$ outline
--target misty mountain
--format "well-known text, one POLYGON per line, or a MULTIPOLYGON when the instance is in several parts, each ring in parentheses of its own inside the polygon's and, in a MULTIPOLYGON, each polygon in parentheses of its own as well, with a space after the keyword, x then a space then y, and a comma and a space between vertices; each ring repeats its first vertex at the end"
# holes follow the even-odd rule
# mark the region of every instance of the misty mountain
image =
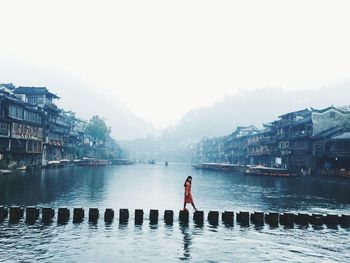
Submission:
POLYGON ((143 138, 150 134, 154 134, 154 128, 152 124, 138 117, 129 110, 123 103, 113 96, 113 97, 99 90, 103 90, 101 87, 94 89, 90 86, 79 79, 79 78, 65 72, 57 70, 53 71, 41 68, 33 68, 28 66, 11 64, 10 62, 7 63, 0 63, 0 70, 1 74, 0 83, 8 83, 12 82, 17 86, 46 86, 52 92, 57 94, 60 98, 56 103, 65 110, 70 110, 76 113, 76 117, 88 120, 94 115, 98 115, 106 119, 107 125, 112 128, 112 137, 118 140, 127 139, 143 138))
POLYGON ((63 98, 57 103, 66 109, 71 109, 77 113, 77 115, 86 119, 90 119, 94 115, 98 115, 102 117, 106 120, 108 126, 112 127, 112 137, 118 140, 125 140, 145 137, 150 134, 154 134, 154 129, 151 123, 149 123, 138 117, 129 110, 118 98, 109 96, 109 94, 99 93, 85 85, 77 85, 78 83, 74 82, 64 83, 62 90, 56 89, 63 98), (77 98, 80 98, 80 103, 77 103, 77 98))
MULTIPOLYGON (((80 86, 74 85, 74 89, 71 90, 76 95, 66 97, 63 95, 67 93, 67 89, 62 89, 61 93, 62 99, 59 105, 61 105, 68 109, 73 109, 77 112, 77 116, 81 116, 86 119, 90 119, 94 115, 98 115, 106 119, 107 124, 112 128, 112 137, 118 140, 125 140, 139 138, 143 138, 150 134, 154 134, 154 128, 152 124, 138 117, 134 114, 117 98, 109 96, 109 94, 99 93, 92 89, 90 89, 86 86, 80 86), (79 97, 79 94, 84 94, 81 100, 81 104, 77 104, 75 99, 79 97)), ((68 95, 72 95, 70 91, 68 95)), ((66 87, 70 85, 65 85, 66 87)))
POLYGON ((315 108, 324 108, 332 105, 341 106, 350 104, 350 79, 340 84, 320 88, 315 90, 289 91, 279 88, 265 88, 252 91, 248 91, 232 96, 226 97, 216 102, 213 106, 200 108, 192 110, 185 115, 177 124, 163 131, 162 141, 166 144, 195 141, 205 137, 228 135, 238 126, 254 125, 261 129, 263 123, 267 123, 273 121, 281 115, 288 112, 312 107, 315 108))

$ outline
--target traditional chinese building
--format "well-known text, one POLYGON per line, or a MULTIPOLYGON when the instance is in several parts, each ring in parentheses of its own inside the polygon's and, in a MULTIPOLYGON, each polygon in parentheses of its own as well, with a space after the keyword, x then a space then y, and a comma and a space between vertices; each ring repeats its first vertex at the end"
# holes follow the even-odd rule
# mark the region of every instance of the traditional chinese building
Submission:
POLYGON ((248 147, 249 143, 251 143, 251 140, 249 141, 250 136, 260 131, 254 126, 252 125, 246 127, 240 126, 232 133, 230 134, 226 140, 225 151, 225 152, 230 163, 241 164, 249 164, 248 147))
POLYGON ((43 141, 44 137, 43 132, 43 112, 36 107, 17 98, 7 92, 0 92, 0 152, 2 159, 6 161, 8 165, 16 165, 39 164, 41 161, 41 157, 43 146, 43 141))
POLYGON ((328 167, 337 167, 337 169, 349 169, 347 164, 350 163, 350 159, 348 153, 348 144, 347 131, 350 131, 350 111, 347 107, 339 108, 333 106, 320 110, 311 108, 293 112, 282 115, 275 121, 264 125, 264 130, 259 130, 253 126, 243 127, 238 127, 232 134, 222 137, 202 140, 195 149, 201 157, 197 159, 207 162, 228 162, 236 164, 241 164, 262 165, 272 167, 280 167, 288 169, 298 173, 300 172, 315 173, 328 167))

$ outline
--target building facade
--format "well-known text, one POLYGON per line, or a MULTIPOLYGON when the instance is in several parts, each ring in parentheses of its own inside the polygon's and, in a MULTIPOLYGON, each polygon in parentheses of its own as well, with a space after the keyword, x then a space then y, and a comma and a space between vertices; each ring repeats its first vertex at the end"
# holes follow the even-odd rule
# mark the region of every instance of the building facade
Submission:
POLYGON ((89 136, 86 135, 85 130, 87 126, 87 122, 77 118, 73 112, 61 109, 56 106, 55 101, 60 98, 57 95, 52 93, 44 87, 16 87, 12 84, 0 84, 0 168, 12 168, 26 166, 38 166, 47 164, 48 161, 66 159, 73 160, 77 158, 88 157, 105 158, 110 155, 122 154, 120 147, 110 138, 109 144, 99 148, 91 147, 89 136))
POLYGON ((43 112, 35 107, 18 99, 12 95, 6 92, 0 92, 0 149, 1 159, 7 161, 10 166, 17 164, 24 165, 29 163, 35 165, 39 164, 41 161, 41 156, 43 147, 44 131, 43 121, 44 117, 43 112))
POLYGON ((285 168, 295 172, 318 173, 326 167, 337 167, 337 169, 350 169, 346 164, 350 162, 350 157, 347 152, 350 139, 345 136, 346 132, 350 130, 350 112, 348 107, 339 108, 333 106, 320 110, 311 108, 293 112, 282 115, 276 120, 270 123, 264 125, 263 129, 259 130, 253 126, 243 127, 239 127, 230 135, 208 140, 208 139, 203 140, 195 147, 196 151, 197 158, 195 160, 203 162, 221 162, 248 165, 262 165, 270 167, 276 167, 285 168))

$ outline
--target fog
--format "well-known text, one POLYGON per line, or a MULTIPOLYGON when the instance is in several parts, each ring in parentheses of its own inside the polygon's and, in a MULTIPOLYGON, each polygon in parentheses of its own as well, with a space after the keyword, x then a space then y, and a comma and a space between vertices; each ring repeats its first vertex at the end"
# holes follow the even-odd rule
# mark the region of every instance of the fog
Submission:
POLYGON ((119 140, 142 138, 151 135, 175 134, 171 137, 195 138, 226 133, 237 125, 252 123, 258 125, 274 118, 285 111, 308 107, 319 107, 346 104, 345 98, 350 74, 350 37, 347 33, 350 20, 348 15, 349 5, 348 1, 239 1, 223 1, 219 3, 208 1, 126 1, 61 1, 54 3, 34 0, 30 2, 24 1, 1 2, 0 28, 2 33, 0 44, 0 83, 12 82, 16 85, 35 86, 44 86, 61 97, 59 105, 85 119, 97 114, 105 117, 112 130, 113 135, 119 140), (335 87, 342 87, 342 92, 332 91, 335 87))

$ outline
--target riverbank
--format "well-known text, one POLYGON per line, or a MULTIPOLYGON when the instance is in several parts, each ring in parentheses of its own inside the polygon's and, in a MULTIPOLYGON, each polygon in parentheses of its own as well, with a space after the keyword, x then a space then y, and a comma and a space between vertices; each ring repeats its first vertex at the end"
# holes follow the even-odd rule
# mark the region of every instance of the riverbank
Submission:
POLYGON ((293 176, 291 177, 300 176, 308 176, 325 177, 338 178, 336 177, 345 178, 350 178, 350 171, 343 169, 335 169, 325 170, 323 169, 313 173, 309 171, 302 171, 299 173, 292 173, 287 169, 275 168, 267 167, 259 165, 243 165, 223 163, 200 163, 198 164, 192 164, 192 167, 196 169, 210 170, 227 171, 236 171, 241 172, 247 175, 270 176, 281 176, 286 177, 293 176))

